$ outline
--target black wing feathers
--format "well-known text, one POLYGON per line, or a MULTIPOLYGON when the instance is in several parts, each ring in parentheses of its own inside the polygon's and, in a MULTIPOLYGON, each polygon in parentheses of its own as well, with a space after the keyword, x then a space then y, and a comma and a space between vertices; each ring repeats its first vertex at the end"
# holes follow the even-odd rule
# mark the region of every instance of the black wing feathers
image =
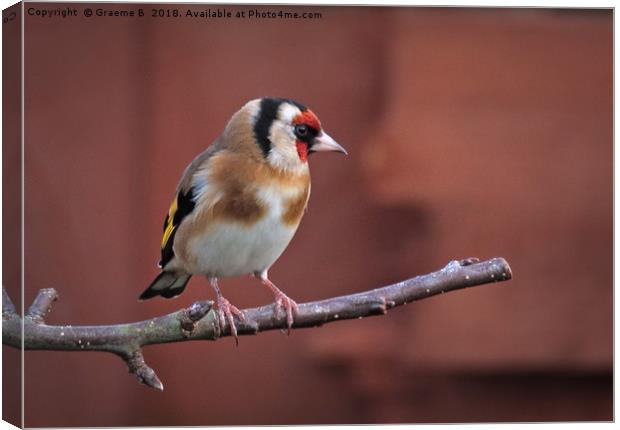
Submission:
POLYGON ((192 275, 177 275, 172 272, 162 271, 149 286, 140 296, 139 299, 142 300, 150 299, 159 295, 167 298, 171 298, 182 293, 192 275))
POLYGON ((174 253, 173 249, 174 239, 178 227, 184 218, 192 212, 195 206, 192 189, 190 188, 187 192, 179 191, 175 199, 172 204, 169 212, 165 219, 163 228, 164 230, 164 237, 162 242, 160 267, 164 268, 167 263, 174 257, 174 253))

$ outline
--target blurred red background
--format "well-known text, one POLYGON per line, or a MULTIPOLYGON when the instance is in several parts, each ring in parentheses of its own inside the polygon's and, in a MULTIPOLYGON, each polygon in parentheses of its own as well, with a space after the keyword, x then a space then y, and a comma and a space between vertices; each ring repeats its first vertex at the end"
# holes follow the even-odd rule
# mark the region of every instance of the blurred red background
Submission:
MULTIPOLYGON (((147 347, 144 355, 167 387, 160 393, 137 384, 120 359, 110 354, 33 351, 25 354, 25 426, 207 425, 612 420, 612 10, 248 6, 224 7, 231 12, 250 9, 321 12, 315 20, 151 18, 152 7, 200 11, 217 6, 28 3, 25 8, 77 8, 79 17, 49 19, 25 15, 25 306, 41 287, 55 287, 62 296, 47 319, 50 324, 104 324, 147 319, 214 296, 205 280, 194 278, 180 299, 137 302, 136 297, 155 276, 162 221, 184 165, 219 135, 231 114, 250 99, 267 95, 294 98, 319 114, 325 129, 350 151, 347 158, 322 154, 311 157, 313 192, 305 219, 292 243, 270 272, 274 281, 299 303, 373 288, 440 268, 453 258, 505 256, 515 273, 512 281, 439 296, 392 311, 385 317, 343 322, 316 329, 294 331, 289 338, 275 331, 241 339, 237 349, 232 339, 147 347), (146 11, 146 18, 83 17, 86 7, 146 11)), ((222 281, 224 295, 240 308, 268 304, 273 298, 257 281, 246 278, 222 281)), ((5 364, 4 416, 18 418, 18 379, 5 364)), ((5 257, 5 281, 15 293, 14 261, 5 257)), ((3 346, 5 363, 15 363, 20 352, 3 346)))

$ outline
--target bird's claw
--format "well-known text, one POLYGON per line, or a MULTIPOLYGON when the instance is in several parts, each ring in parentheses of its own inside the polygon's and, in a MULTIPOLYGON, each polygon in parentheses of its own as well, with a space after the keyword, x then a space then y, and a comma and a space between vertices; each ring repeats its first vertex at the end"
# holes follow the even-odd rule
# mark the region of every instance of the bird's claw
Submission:
POLYGON ((245 321, 245 317, 243 313, 238 308, 233 305, 225 298, 220 296, 217 301, 218 309, 218 314, 220 326, 221 330, 226 324, 227 321, 230 326, 231 333, 235 340, 237 346, 239 345, 238 338, 236 324, 235 326, 233 315, 237 316, 240 321, 245 321))
POLYGON ((291 328, 293 324, 294 320, 293 314, 297 315, 299 311, 297 303, 280 291, 279 293, 276 293, 275 309, 277 318, 281 315, 282 311, 285 311, 286 315, 287 329, 287 334, 291 335, 290 334, 291 328))

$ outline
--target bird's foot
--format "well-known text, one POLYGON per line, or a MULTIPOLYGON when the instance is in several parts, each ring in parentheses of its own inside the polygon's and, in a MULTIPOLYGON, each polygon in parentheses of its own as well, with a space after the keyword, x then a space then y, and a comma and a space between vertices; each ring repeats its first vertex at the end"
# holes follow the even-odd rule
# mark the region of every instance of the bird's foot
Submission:
POLYGON ((279 289, 268 278, 266 269, 262 272, 257 272, 253 275, 260 279, 262 283, 272 291, 275 297, 275 315, 278 319, 284 310, 287 324, 287 333, 289 336, 294 320, 294 314, 297 315, 299 310, 297 303, 290 298, 279 289))
POLYGON ((245 321, 245 317, 243 313, 236 307, 230 303, 227 299, 222 296, 218 296, 217 300, 218 314, 219 318, 220 328, 221 330, 225 326, 227 321, 230 326, 231 333, 235 339, 237 347, 239 343, 238 341, 237 330, 236 326, 234 322, 233 314, 238 317, 239 321, 245 321))
POLYGON ((287 329, 287 334, 290 335, 291 328, 294 320, 293 314, 298 315, 299 309, 297 303, 279 290, 275 292, 275 312, 277 317, 279 317, 283 311, 286 313, 287 329))

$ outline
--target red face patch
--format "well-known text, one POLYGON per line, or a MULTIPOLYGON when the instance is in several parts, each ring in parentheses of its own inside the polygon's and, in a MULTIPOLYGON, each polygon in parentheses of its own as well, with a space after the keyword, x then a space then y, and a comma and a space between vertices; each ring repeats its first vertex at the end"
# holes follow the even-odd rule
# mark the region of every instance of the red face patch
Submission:
POLYGON ((305 162, 307 161, 308 153, 308 144, 304 142, 297 140, 296 142, 296 146, 299 157, 301 161, 305 162))
POLYGON ((308 109, 307 111, 302 112, 293 119, 293 125, 301 124, 305 124, 310 127, 318 131, 321 130, 321 124, 318 118, 312 111, 308 109))
MULTIPOLYGON (((298 125, 303 124, 318 131, 322 130, 321 129, 321 124, 318 118, 310 109, 302 112, 293 119, 293 125, 298 125)), ((308 157, 308 143, 300 140, 296 140, 296 146, 299 157, 302 162, 306 162, 308 157)))

